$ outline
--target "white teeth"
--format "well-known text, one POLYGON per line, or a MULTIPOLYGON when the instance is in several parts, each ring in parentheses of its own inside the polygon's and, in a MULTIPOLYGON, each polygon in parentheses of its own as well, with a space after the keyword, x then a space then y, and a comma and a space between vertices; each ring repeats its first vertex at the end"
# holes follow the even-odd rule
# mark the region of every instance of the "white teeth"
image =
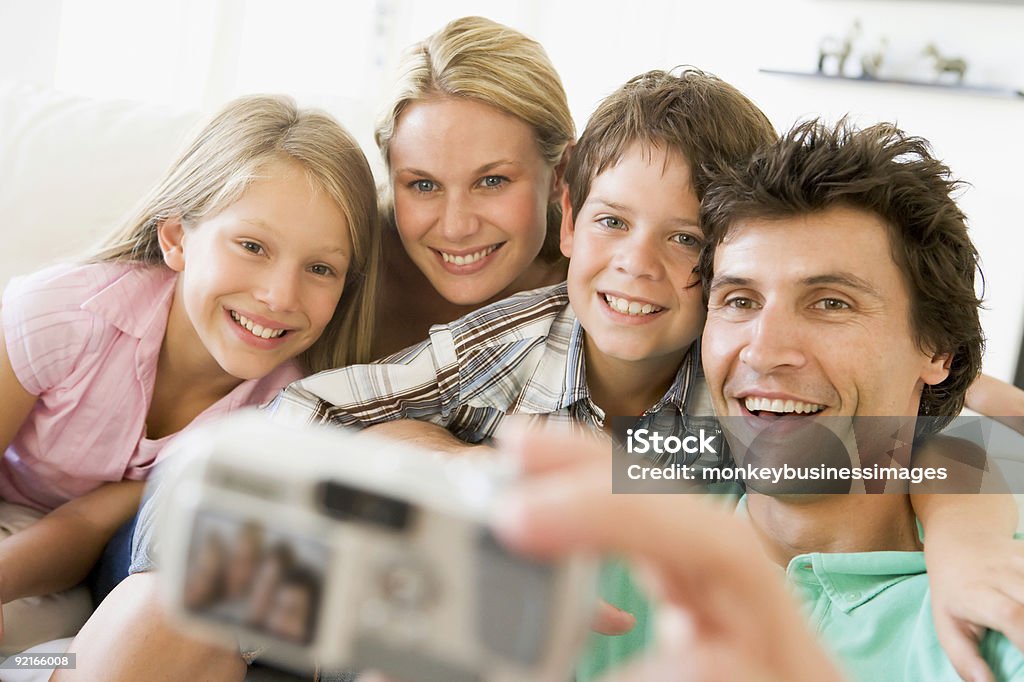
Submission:
POLYGON ((811 403, 805 403, 801 401, 774 399, 751 397, 747 397, 744 401, 747 409, 752 412, 763 411, 784 414, 788 413, 805 414, 811 414, 822 411, 824 407, 823 405, 811 403))
POLYGON ((477 262, 491 253, 498 248, 498 245, 492 245, 480 251, 463 256, 461 255, 453 255, 443 251, 439 251, 444 261, 444 262, 459 265, 468 265, 477 262))
POLYGON ((231 311, 232 318, 241 326, 249 331, 255 336, 265 339, 275 338, 284 334, 286 330, 282 329, 277 329, 265 328, 260 325, 256 324, 247 318, 234 311, 231 311))
POLYGON ((655 312, 659 312, 663 309, 648 303, 642 303, 612 296, 608 294, 603 294, 605 300, 609 306, 618 312, 629 315, 647 315, 655 312))

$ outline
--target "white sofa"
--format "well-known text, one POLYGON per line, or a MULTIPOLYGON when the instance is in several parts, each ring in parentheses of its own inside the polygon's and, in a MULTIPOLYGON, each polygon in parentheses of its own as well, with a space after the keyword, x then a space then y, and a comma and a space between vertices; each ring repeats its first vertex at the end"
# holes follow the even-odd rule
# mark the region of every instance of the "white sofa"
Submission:
POLYGON ((0 80, 0 212, 2 243, 0 250, 0 288, 14 275, 27 273, 56 260, 76 256, 116 226, 169 165, 180 145, 187 139, 199 118, 197 113, 166 107, 123 101, 97 101, 47 90, 21 83, 0 80))

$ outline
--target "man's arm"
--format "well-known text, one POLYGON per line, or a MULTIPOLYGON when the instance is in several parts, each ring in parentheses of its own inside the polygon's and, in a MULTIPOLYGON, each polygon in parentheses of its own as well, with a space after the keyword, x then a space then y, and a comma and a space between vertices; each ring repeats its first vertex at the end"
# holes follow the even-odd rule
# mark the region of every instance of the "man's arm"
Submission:
POLYGON ((612 495, 610 448, 592 439, 569 438, 549 431, 527 436, 514 448, 526 478, 500 504, 496 519, 497 534, 513 548, 532 555, 552 557, 581 551, 622 554, 640 565, 649 590, 660 598, 657 641, 651 654, 626 670, 612 671, 609 680, 647 680, 678 679, 684 670, 686 679, 772 680, 834 682, 843 677, 806 625, 803 616, 784 583, 781 571, 761 555, 753 530, 734 516, 689 495, 612 495))

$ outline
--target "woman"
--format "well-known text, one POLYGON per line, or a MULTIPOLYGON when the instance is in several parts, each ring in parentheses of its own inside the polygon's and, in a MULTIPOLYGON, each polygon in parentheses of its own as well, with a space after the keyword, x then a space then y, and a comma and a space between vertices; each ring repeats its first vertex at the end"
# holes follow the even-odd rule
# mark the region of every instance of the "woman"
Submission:
POLYGON ((574 138, 574 128, 562 83, 541 46, 521 33, 484 18, 470 17, 455 20, 406 52, 392 98, 374 134, 389 173, 389 189, 384 202, 384 283, 373 355, 381 357, 423 340, 432 324, 450 321, 487 303, 518 292, 563 281, 566 264, 558 252, 559 202, 566 151, 574 138))

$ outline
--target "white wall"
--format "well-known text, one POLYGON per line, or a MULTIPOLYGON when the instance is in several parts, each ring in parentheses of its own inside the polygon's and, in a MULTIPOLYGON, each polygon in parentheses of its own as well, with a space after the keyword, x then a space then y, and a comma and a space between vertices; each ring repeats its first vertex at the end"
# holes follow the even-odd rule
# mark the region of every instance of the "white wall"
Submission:
POLYGON ((541 0, 485 5, 467 0, 379 0, 363 3, 308 0, 286 3, 269 0, 184 0, 172 3, 156 0, 0 0, 0 78, 12 76, 88 94, 162 100, 206 110, 241 92, 260 90, 287 91, 334 111, 367 147, 371 146, 370 113, 377 108, 401 49, 459 15, 482 12, 531 34, 543 43, 562 74, 580 130, 595 103, 632 75, 648 69, 689 63, 719 74, 749 94, 781 130, 800 117, 820 114, 832 120, 849 111, 864 123, 889 119, 928 139, 959 176, 971 183, 961 199, 983 260, 988 286, 984 323, 989 340, 985 371, 1005 379, 1012 378, 1024 323, 1024 226, 1015 206, 1024 155, 1024 100, 907 87, 797 79, 759 73, 758 68, 812 70, 822 36, 842 34, 855 17, 863 22, 862 46, 872 46, 884 34, 890 43, 887 67, 892 75, 930 76, 920 50, 932 40, 945 52, 969 59, 968 82, 1024 87, 1024 4, 863 0, 753 0, 545 2, 541 0))

